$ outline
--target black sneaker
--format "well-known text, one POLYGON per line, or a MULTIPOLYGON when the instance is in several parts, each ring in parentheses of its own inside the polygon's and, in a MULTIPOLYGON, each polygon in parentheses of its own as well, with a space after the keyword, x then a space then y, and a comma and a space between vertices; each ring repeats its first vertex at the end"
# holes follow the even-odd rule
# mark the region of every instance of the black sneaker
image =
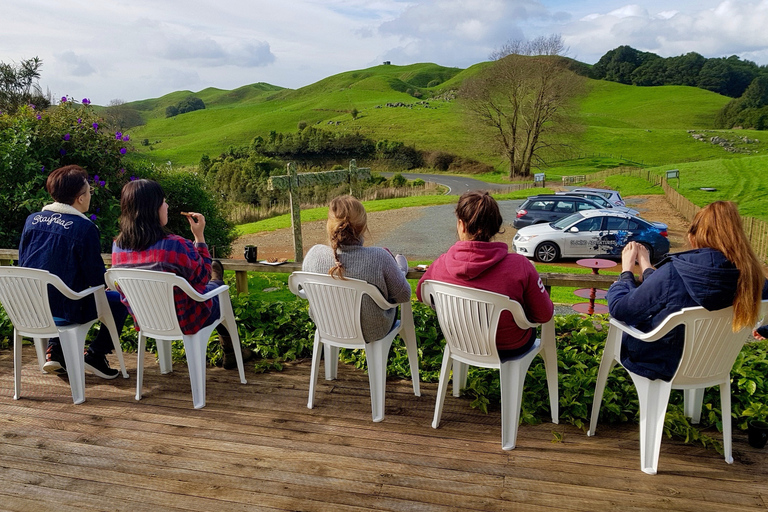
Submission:
POLYGON ((43 370, 49 373, 54 374, 65 375, 67 372, 63 355, 60 346, 56 345, 48 345, 46 352, 46 361, 43 366, 43 370))
POLYGON ((117 369, 112 369, 105 355, 100 355, 94 354, 87 350, 84 357, 84 369, 103 379, 114 379, 119 375, 120 371, 117 369))

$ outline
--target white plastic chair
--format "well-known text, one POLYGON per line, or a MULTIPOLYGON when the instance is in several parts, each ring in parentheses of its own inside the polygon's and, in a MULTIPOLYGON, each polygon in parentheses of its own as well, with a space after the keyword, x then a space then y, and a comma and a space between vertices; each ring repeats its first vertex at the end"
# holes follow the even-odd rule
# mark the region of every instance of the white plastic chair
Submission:
MULTIPOLYGON (((717 311, 708 311, 701 307, 690 307, 669 315, 658 327, 647 333, 638 330, 612 318, 598 374, 591 414, 589 436, 595 434, 601 404, 608 376, 615 364, 620 362, 621 339, 623 331, 641 341, 654 342, 681 324, 685 329, 684 349, 680 363, 671 381, 653 380, 629 372, 638 392, 640 419, 640 454, 642 471, 648 474, 656 474, 665 417, 671 389, 684 389, 684 411, 694 424, 699 422, 702 408, 704 389, 711 386, 720 386, 724 456, 727 463, 733 463, 732 445, 730 372, 735 360, 751 332, 750 327, 732 333, 732 307, 717 311)), ((768 308, 768 302, 763 302, 762 308, 764 316, 768 308)))
POLYGON ((125 295, 139 327, 136 400, 141 400, 142 394, 144 355, 147 337, 154 338, 157 343, 158 360, 162 375, 172 372, 172 361, 171 340, 183 339, 190 378, 194 408, 198 409, 205 406, 206 394, 206 356, 208 341, 214 329, 221 323, 225 326, 231 336, 241 383, 246 384, 239 338, 233 310, 228 293, 229 286, 223 285, 203 295, 199 294, 185 279, 172 273, 135 269, 110 268, 104 277, 110 285, 125 295), (220 318, 192 335, 183 334, 178 321, 173 293, 174 287, 179 288, 196 302, 203 302, 219 295, 220 318))
POLYGON ((117 331, 107 300, 103 285, 91 287, 80 292, 73 291, 57 276, 45 270, 17 267, 0 267, 0 300, 14 327, 14 399, 19 399, 21 395, 21 360, 22 338, 27 337, 34 340, 40 371, 44 373, 45 355, 44 343, 50 338, 59 337, 72 393, 73 403, 79 404, 85 401, 84 350, 86 336, 91 326, 98 320, 109 330, 124 379, 128 378, 117 331), (69 299, 78 300, 93 295, 95 300, 98 318, 83 324, 72 324, 64 326, 56 326, 50 307, 48 292, 49 284, 69 299))
POLYGON ((399 305, 389 303, 375 286, 361 280, 348 278, 336 279, 329 275, 306 272, 293 272, 289 278, 289 288, 295 295, 309 300, 310 308, 316 325, 309 393, 308 408, 313 409, 314 396, 320 361, 320 349, 324 347, 325 372, 326 380, 334 380, 337 376, 339 348, 361 349, 365 350, 369 377, 373 422, 381 422, 384 417, 384 410, 388 353, 394 339, 399 333, 406 345, 410 365, 414 394, 420 397, 417 345, 411 305, 409 301, 401 304, 401 317, 385 337, 370 343, 364 343, 360 318, 362 298, 367 294, 382 309, 394 309, 399 305))
POLYGON ((437 394, 436 406, 432 426, 438 428, 441 417, 449 379, 453 367, 453 395, 459 397, 461 388, 466 386, 468 365, 500 369, 502 439, 502 448, 509 451, 515 448, 521 408, 523 387, 527 371, 534 357, 540 353, 544 361, 553 423, 558 424, 559 412, 556 349, 554 319, 542 324, 530 323, 519 303, 502 294, 427 279, 421 286, 421 294, 424 301, 434 307, 446 342, 437 394), (526 329, 542 326, 541 338, 537 339, 529 351, 514 359, 501 363, 496 346, 496 332, 501 313, 506 310, 511 313, 518 327, 526 329))

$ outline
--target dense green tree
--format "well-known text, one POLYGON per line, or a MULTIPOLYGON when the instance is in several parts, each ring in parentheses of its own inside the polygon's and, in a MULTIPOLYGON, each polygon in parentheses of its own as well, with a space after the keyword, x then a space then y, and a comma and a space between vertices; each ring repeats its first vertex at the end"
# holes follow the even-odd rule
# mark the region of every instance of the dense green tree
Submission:
POLYGON ((13 114, 22 106, 30 104, 35 105, 38 110, 42 110, 50 106, 50 99, 43 94, 38 82, 41 75, 40 70, 43 62, 37 56, 30 59, 23 60, 17 65, 0 62, 0 112, 13 114))

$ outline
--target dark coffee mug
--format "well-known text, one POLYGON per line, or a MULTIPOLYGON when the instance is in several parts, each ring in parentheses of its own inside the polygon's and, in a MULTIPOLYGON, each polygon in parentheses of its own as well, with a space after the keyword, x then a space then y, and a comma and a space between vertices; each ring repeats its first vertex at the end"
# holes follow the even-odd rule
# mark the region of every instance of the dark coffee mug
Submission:
POLYGON ((757 420, 751 420, 748 425, 748 441, 749 445, 755 448, 764 448, 768 439, 768 422, 757 420))
POLYGON ((257 260, 257 246, 251 245, 246 245, 244 248, 244 256, 247 262, 251 263, 255 263, 257 260))

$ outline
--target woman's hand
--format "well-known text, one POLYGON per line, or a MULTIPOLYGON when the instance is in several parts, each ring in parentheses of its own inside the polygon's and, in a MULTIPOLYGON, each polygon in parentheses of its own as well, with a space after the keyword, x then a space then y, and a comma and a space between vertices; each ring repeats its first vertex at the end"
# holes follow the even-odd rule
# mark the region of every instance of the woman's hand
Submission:
POLYGON ((204 232, 206 222, 205 218, 201 213, 191 212, 187 217, 194 239, 195 243, 205 243, 204 232))
POLYGON ((635 242, 629 242, 625 247, 622 252, 622 272, 627 272, 625 271, 633 272, 635 265, 638 253, 638 246, 640 245, 635 242))
POLYGON ((766 338, 759 334, 757 330, 758 329, 754 329, 752 333, 753 336, 755 340, 765 340, 766 338))

